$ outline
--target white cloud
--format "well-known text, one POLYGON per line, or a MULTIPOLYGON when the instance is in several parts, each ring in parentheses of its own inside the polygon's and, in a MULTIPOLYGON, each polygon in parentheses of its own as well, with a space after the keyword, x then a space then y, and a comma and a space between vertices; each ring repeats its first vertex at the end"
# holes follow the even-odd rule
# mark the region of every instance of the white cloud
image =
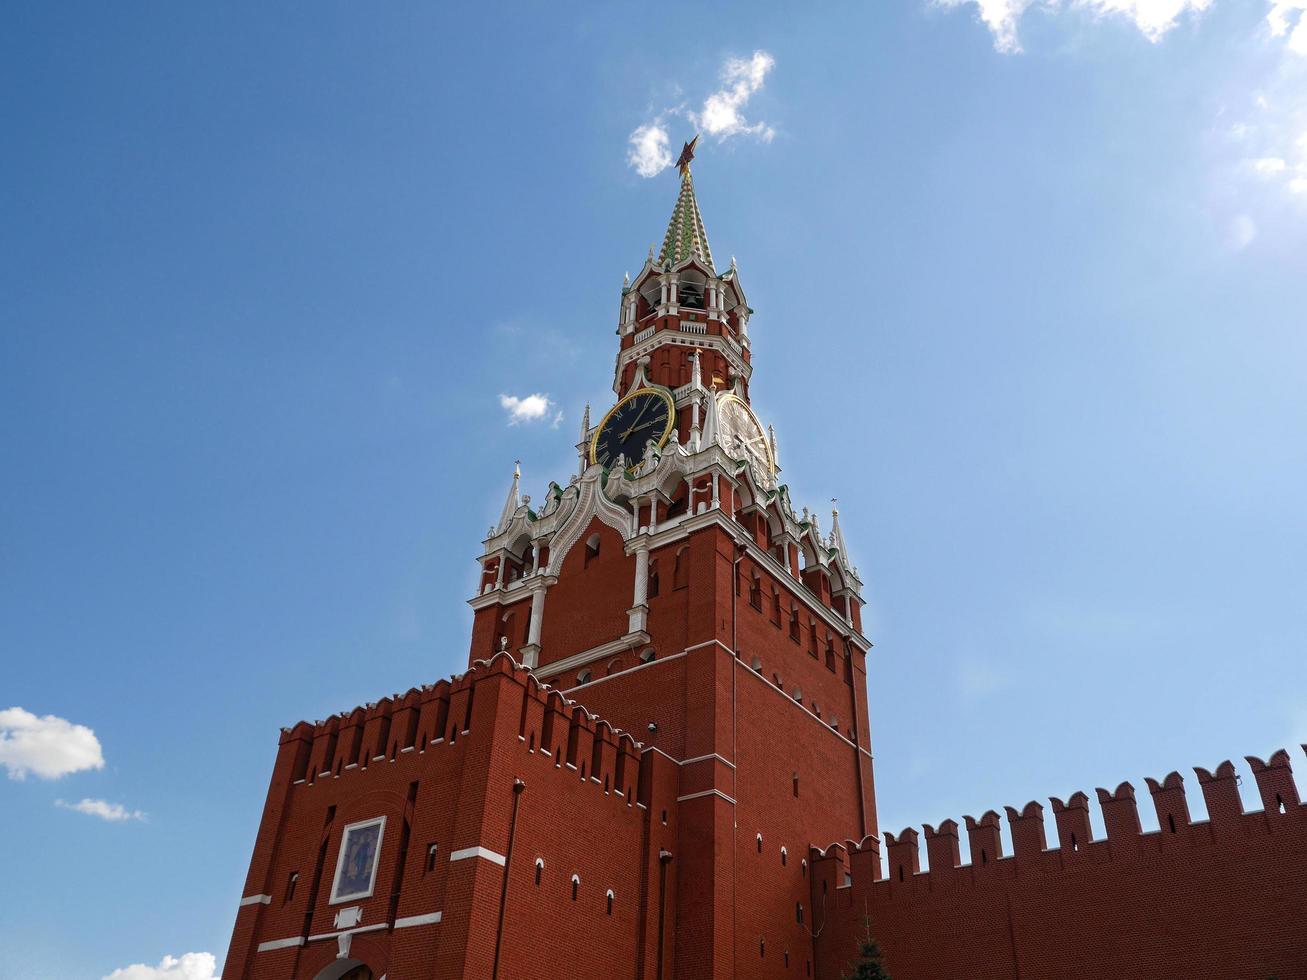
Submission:
POLYGON ((946 7, 956 7, 975 2, 980 18, 992 33, 996 49, 1005 53, 1013 53, 1022 51, 1017 31, 1019 21, 1032 0, 938 0, 939 4, 946 7))
POLYGON ((1252 218, 1246 214, 1238 214, 1231 221, 1229 232, 1230 245, 1236 250, 1241 250, 1245 248, 1255 239, 1257 231, 1256 226, 1252 218))
POLYGON ((751 96, 761 89, 767 75, 775 65, 775 60, 769 52, 758 50, 748 59, 729 58, 720 72, 724 87, 710 94, 705 101, 701 112, 692 118, 705 134, 722 140, 739 135, 752 135, 769 142, 774 136, 774 129, 762 122, 750 124, 741 113, 751 96))
POLYGON ((650 121, 636 128, 628 138, 627 162, 641 177, 652 177, 674 164, 671 135, 665 121, 668 116, 685 117, 703 134, 720 142, 739 136, 752 136, 764 142, 771 142, 776 131, 763 121, 751 122, 742 114, 751 97, 763 87, 766 77, 775 65, 775 58, 769 53, 760 49, 747 58, 728 58, 720 70, 721 87, 707 96, 699 112, 686 108, 683 104, 666 108, 650 121))
POLYGON ((1307 56, 1307 0, 1272 0, 1271 9, 1267 16, 1267 21, 1273 36, 1286 38, 1288 49, 1298 55, 1307 56))
POLYGON ((653 177, 674 162, 670 150, 670 136, 660 119, 641 126, 632 132, 629 138, 628 162, 641 177, 653 177))
POLYGON ((130 820, 142 820, 146 819, 146 814, 139 810, 129 810, 122 805, 97 799, 85 798, 75 803, 68 803, 60 799, 54 804, 58 807, 97 817, 110 822, 118 822, 130 820))
MULTIPOLYGON (((1238 155, 1229 171, 1229 176, 1250 179, 1295 197, 1307 191, 1307 97, 1307 63, 1287 53, 1274 69, 1275 77, 1267 80, 1274 97, 1257 96, 1247 120, 1230 129, 1230 151, 1238 155)), ((1268 212, 1261 215, 1264 221, 1273 224, 1280 219, 1268 212)), ((1238 184, 1230 183, 1244 199, 1249 192, 1238 184)))
POLYGON ((216 959, 213 954, 205 952, 188 952, 178 958, 166 954, 157 966, 150 966, 143 964, 135 964, 120 968, 105 976, 101 980, 219 980, 216 971, 216 959))
POLYGON ((508 414, 508 421, 511 426, 524 422, 534 422, 547 418, 554 412, 552 426, 556 427, 562 420, 562 412, 557 410, 554 403, 546 394, 534 393, 523 397, 501 394, 499 398, 501 406, 508 414))
POLYGON ((1279 157, 1264 157, 1250 161, 1253 170, 1259 175, 1268 177, 1277 175, 1283 172, 1287 166, 1285 160, 1279 157))
MULTIPOLYGON (((1095 18, 1122 16, 1133 22, 1136 28, 1151 42, 1157 42, 1174 27, 1186 12, 1201 12, 1210 5, 1211 0, 1038 0, 1039 5, 1050 10, 1068 9, 1081 11, 1095 18)), ((981 19, 990 30, 997 50, 1006 53, 1020 52, 1019 27, 1022 17, 1029 8, 1036 5, 1037 0, 936 0, 941 6, 954 7, 974 3, 981 19)), ((1307 0, 1289 0, 1289 2, 1307 2, 1307 0)))
POLYGON ((29 772, 43 779, 53 779, 82 770, 103 768, 104 761, 100 743, 91 729, 52 715, 39 717, 19 706, 0 711, 0 766, 6 767, 10 779, 23 780, 29 772))

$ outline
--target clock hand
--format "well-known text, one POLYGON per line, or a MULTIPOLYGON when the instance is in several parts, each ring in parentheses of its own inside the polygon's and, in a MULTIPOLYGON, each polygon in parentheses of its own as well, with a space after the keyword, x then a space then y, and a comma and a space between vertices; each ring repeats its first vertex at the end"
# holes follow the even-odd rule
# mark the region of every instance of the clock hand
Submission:
POLYGON ((631 435, 635 431, 640 420, 648 409, 651 404, 647 401, 631 424, 633 425, 626 430, 621 437, 623 441, 631 435))

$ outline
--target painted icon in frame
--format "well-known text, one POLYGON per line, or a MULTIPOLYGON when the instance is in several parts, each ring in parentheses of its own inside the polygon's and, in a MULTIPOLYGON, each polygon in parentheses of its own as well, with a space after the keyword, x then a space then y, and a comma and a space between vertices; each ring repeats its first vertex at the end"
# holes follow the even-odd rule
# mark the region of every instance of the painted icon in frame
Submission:
POLYGON ((384 830, 385 816, 346 825, 343 830, 342 842, 336 868, 331 900, 333 904, 370 897, 373 892, 384 830))

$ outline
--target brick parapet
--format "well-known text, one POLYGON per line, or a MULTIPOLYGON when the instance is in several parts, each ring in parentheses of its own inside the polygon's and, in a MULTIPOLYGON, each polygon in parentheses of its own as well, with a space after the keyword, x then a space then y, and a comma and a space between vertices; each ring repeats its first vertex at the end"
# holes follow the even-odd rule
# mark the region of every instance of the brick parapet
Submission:
POLYGON ((1193 821, 1180 774, 1146 780, 1160 829, 1142 832, 1133 785, 1096 790, 1107 836, 1095 841, 1090 832, 1089 798, 1083 793, 1050 800, 1059 843, 1047 846, 1043 808, 1037 801, 1006 810, 1014 854, 1003 856, 998 813, 966 818, 972 860, 962 864, 955 821, 924 829, 930 867, 920 871, 919 836, 913 828, 883 836, 888 875, 880 875, 882 847, 874 838, 811 849, 813 902, 819 913, 818 977, 839 977, 868 926, 885 951, 888 968, 898 980, 957 975, 962 966, 986 977, 1107 975, 1082 972, 1094 953, 1128 967, 1122 975, 1177 978, 1204 975, 1195 950, 1208 950, 1226 977, 1307 976, 1307 949, 1291 910, 1307 904, 1307 806, 1302 805, 1285 750, 1266 760, 1247 757, 1264 809, 1245 812, 1239 799, 1236 768, 1227 760, 1214 771, 1195 769, 1208 806, 1209 819, 1193 821), (1076 918, 1071 927, 1058 929, 1047 920, 1049 908, 1076 918), (1225 946, 1237 936, 1249 937, 1247 954, 1228 951, 1225 946), (1133 911, 1128 915, 1102 914, 1103 903, 1133 911))

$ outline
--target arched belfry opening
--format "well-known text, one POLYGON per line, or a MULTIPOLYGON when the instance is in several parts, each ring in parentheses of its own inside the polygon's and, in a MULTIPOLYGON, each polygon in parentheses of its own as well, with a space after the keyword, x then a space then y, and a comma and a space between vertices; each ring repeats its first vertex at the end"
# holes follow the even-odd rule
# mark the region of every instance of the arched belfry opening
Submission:
POLYGON ((317 974, 313 980, 374 980, 374 973, 365 963, 356 959, 338 959, 331 963, 317 974))

